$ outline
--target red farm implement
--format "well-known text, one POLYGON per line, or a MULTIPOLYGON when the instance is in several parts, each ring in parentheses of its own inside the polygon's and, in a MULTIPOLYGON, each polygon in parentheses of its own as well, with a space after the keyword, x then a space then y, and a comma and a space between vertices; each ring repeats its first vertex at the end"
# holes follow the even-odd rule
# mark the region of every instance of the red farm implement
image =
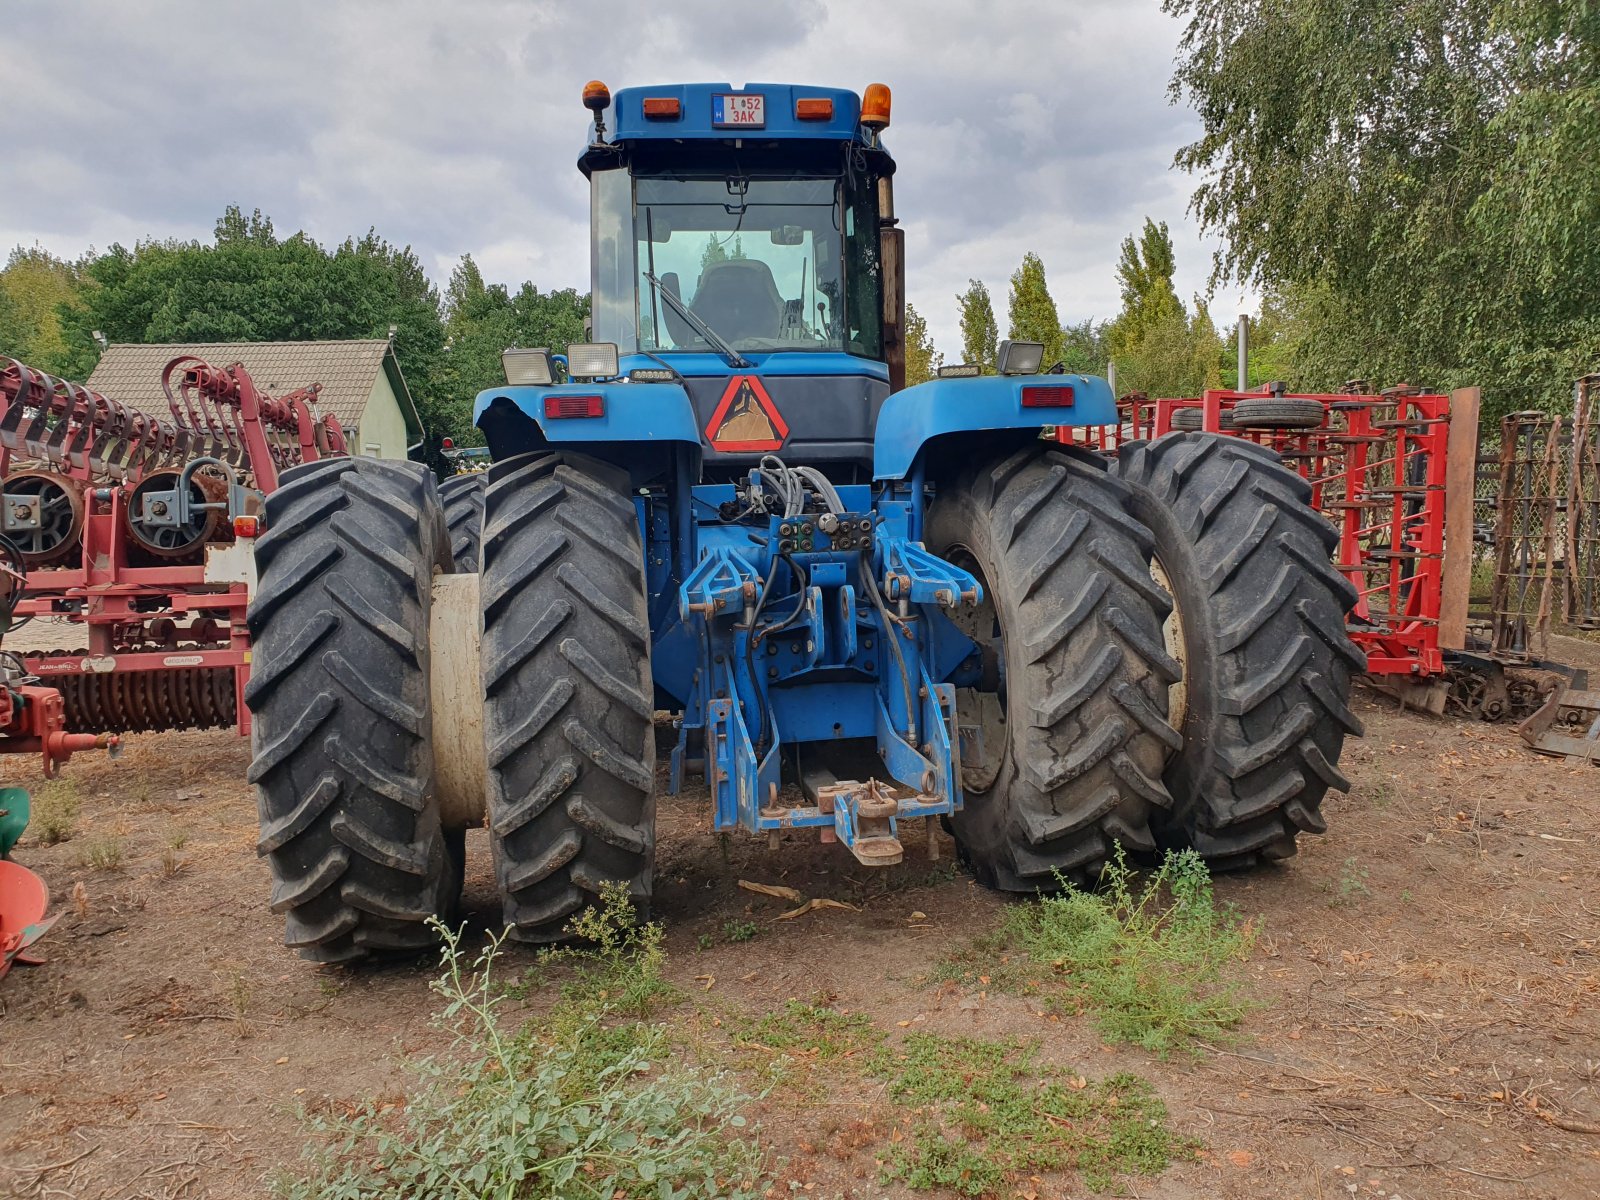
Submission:
MULTIPOLYGON (((276 399, 257 389, 242 364, 219 368, 190 356, 169 362, 162 380, 170 412, 156 417, 11 360, 0 371, 0 537, 23 577, 0 614, 0 635, 29 621, 55 623, 66 646, 52 649, 36 629, 28 639, 31 648, 7 655, 11 685, 55 690, 64 704, 55 706, 67 732, 96 734, 235 725, 246 733, 249 717, 241 699, 251 653, 245 617, 261 502, 287 467, 347 451, 336 419, 314 416, 315 387, 276 399)), ((0 731, 0 750, 35 749, 39 734, 19 727, 0 731)), ((16 710, 42 712, 42 702, 16 710)))
POLYGON ((1367 656, 1367 675, 1378 685, 1440 712, 1448 700, 1458 709, 1491 719, 1510 715, 1513 706, 1501 668, 1488 658, 1467 653, 1467 595, 1473 555, 1472 502, 1477 436, 1477 394, 1473 388, 1447 395, 1401 386, 1373 393, 1359 380, 1337 394, 1289 394, 1279 384, 1257 392, 1207 390, 1199 398, 1153 399, 1135 392, 1119 400, 1119 425, 1059 431, 1059 437, 1111 454, 1126 444, 1185 430, 1206 430, 1252 441, 1273 450, 1311 485, 1311 505, 1340 531, 1335 563, 1360 596, 1348 622, 1349 635, 1367 656))

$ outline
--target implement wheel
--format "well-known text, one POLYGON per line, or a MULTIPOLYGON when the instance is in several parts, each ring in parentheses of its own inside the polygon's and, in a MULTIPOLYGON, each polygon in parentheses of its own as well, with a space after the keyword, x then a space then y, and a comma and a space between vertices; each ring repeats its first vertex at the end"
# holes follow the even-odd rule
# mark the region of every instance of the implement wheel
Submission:
POLYGON ((573 913, 597 903, 603 883, 621 881, 642 913, 650 901, 654 855, 653 701, 644 559, 638 515, 629 496, 626 476, 591 460, 568 454, 531 453, 494 464, 487 479, 482 548, 482 661, 488 765, 488 813, 506 922, 521 941, 560 940, 573 913))
POLYGON ((1365 668, 1365 659, 1346 634, 1345 617, 1356 599, 1355 589, 1329 562, 1338 534, 1309 504, 1310 487, 1269 450, 1241 439, 1191 432, 1125 446, 1113 471, 1133 488, 1133 510, 1155 535, 1155 571, 1175 599, 1174 620, 1168 627, 1184 665, 1183 688, 1174 690, 1171 717, 1183 734, 1183 748, 1167 768, 1166 782, 1174 801, 1170 817, 1156 829, 1165 844, 1191 846, 1214 864, 1226 868, 1291 856, 1299 833, 1325 830, 1319 807, 1327 790, 1350 786, 1336 766, 1345 736, 1362 730, 1348 703, 1352 674, 1365 668))
POLYGON ((363 458, 337 458, 292 468, 266 501, 267 531, 255 550, 260 583, 248 614, 255 652, 246 697, 253 715, 253 760, 248 777, 257 787, 261 829, 258 851, 269 859, 273 877, 272 909, 286 916, 286 943, 317 962, 349 961, 376 951, 418 951, 436 940, 427 918, 452 914, 461 890, 460 835, 442 830, 434 788, 427 635, 433 573, 450 568, 434 477, 418 464, 363 458))
POLYGON ((984 658, 979 683, 957 691, 965 805, 951 820, 960 851, 982 881, 1005 891, 1053 889, 1056 873, 1078 882, 1093 881, 1118 840, 1135 851, 1155 848, 1149 821, 1170 803, 1160 775, 1179 738, 1165 720, 1166 692, 1180 672, 1163 647, 1161 630, 1170 602, 1148 572, 1151 533, 1126 512, 1127 489, 1088 456, 1030 448, 960 478, 935 500, 928 517, 928 548, 980 577, 986 600, 974 617, 960 620, 984 658))
POLYGON ((451 477, 438 486, 456 574, 468 574, 479 572, 480 544, 484 505, 484 494, 487 480, 486 473, 479 472, 451 477))

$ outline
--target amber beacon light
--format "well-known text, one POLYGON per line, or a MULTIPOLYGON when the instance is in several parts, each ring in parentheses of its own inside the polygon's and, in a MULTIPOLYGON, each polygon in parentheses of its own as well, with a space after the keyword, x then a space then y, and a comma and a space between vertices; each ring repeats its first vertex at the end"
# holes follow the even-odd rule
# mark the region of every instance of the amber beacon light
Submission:
POLYGON ((890 123, 891 101, 891 90, 886 84, 874 83, 867 87, 863 98, 860 119, 862 125, 878 130, 888 127, 890 123))

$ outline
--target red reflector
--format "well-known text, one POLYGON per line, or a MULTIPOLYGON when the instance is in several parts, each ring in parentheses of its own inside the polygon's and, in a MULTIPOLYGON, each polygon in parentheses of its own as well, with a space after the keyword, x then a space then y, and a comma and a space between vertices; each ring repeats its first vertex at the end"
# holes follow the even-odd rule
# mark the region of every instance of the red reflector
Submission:
POLYGON ((259 518, 254 515, 240 515, 233 518, 233 527, 236 538, 255 538, 259 531, 259 518))
POLYGON ((831 120, 833 116, 833 101, 828 98, 801 98, 796 101, 796 118, 800 120, 831 120))
POLYGON ((646 118, 655 119, 678 119, 682 113, 679 99, 672 97, 645 97, 643 101, 643 113, 646 118))
POLYGON ((580 418, 593 418, 603 416, 604 412, 603 398, 599 395, 581 396, 553 395, 545 397, 544 406, 544 414, 547 419, 580 418))
POLYGON ((1027 386, 1022 389, 1021 400, 1022 407, 1071 407, 1074 403, 1074 389, 1070 386, 1027 386))

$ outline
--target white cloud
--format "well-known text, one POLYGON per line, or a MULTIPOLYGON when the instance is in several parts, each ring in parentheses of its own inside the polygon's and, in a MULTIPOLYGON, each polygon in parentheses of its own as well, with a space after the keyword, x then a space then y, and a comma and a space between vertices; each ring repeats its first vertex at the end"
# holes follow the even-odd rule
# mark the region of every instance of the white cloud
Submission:
MULTIPOLYGON (((149 236, 205 237, 227 203, 268 212, 281 232, 302 228, 325 244, 373 226, 391 241, 412 244, 441 285, 461 253, 472 253, 490 280, 587 287, 586 186, 573 165, 587 128, 578 93, 591 76, 619 86, 681 80, 790 80, 859 88, 876 79, 895 88, 895 121, 886 140, 898 161, 897 208, 908 235, 908 290, 945 350, 958 347, 955 298, 970 276, 985 279, 1003 311, 1008 276, 1028 249, 1042 254, 1063 319, 1112 316, 1119 305, 1113 270, 1119 242, 1149 215, 1173 226, 1182 295, 1204 289, 1211 251, 1184 213, 1191 181, 1169 169, 1173 152, 1198 132, 1193 114, 1169 106, 1165 91, 1178 29, 1153 0, 1001 0, 881 0, 871 5, 824 0, 801 6, 736 6, 721 0, 624 0, 600 7, 560 0, 356 0, 223 5, 206 0, 139 0, 90 6, 18 0, 7 4, 8 61, 27 65, 0 108, 7 183, 0 191, 0 244, 39 243, 63 255, 149 236)), ((1225 292, 1215 309, 1224 320, 1240 298, 1225 292)))

